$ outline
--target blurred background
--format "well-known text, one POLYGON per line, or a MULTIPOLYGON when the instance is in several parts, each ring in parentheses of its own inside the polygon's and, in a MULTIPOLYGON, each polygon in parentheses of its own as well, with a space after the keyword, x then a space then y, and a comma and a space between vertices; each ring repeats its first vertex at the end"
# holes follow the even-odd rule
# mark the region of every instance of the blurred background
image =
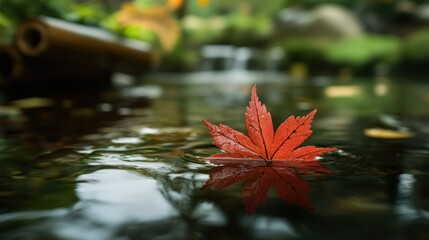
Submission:
POLYGON ((107 0, 0 0, 0 239, 58 239, 71 240, 166 239, 396 239, 427 240, 429 225, 429 85, 429 0, 107 0), (252 217, 244 212, 239 184, 223 191, 200 191, 213 167, 200 159, 219 152, 201 120, 225 124, 245 133, 244 113, 254 84, 260 98, 270 112, 276 127, 291 115, 304 116, 314 109, 319 109, 312 125, 313 135, 303 144, 339 149, 320 158, 320 163, 333 173, 326 176, 301 176, 310 184, 297 191, 306 192, 315 208, 314 214, 269 194, 266 203, 252 217))
POLYGON ((116 35, 149 43, 161 60, 157 62, 155 70, 165 72, 184 72, 206 70, 227 70, 233 68, 243 68, 255 70, 286 72, 296 75, 326 75, 344 77, 352 75, 381 75, 389 73, 410 75, 427 74, 429 53, 429 3, 424 0, 273 0, 268 1, 246 0, 229 1, 225 0, 136 0, 132 1, 110 0, 35 0, 30 2, 23 0, 0 0, 0 41, 4 43, 12 42, 18 25, 26 19, 39 16, 47 16, 71 22, 104 29, 116 35))

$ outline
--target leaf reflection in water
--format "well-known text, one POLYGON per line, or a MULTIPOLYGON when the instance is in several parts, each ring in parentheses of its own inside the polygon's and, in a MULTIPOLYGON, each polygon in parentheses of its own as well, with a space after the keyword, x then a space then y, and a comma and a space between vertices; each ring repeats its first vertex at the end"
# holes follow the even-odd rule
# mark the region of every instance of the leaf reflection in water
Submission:
POLYGON ((231 159, 219 158, 221 159, 211 158, 206 159, 215 164, 222 164, 213 168, 210 173, 210 178, 202 188, 202 190, 215 189, 220 190, 228 187, 234 184, 244 181, 241 192, 241 197, 247 213, 251 214, 256 210, 258 206, 265 203, 269 190, 272 185, 277 196, 289 204, 294 205, 299 205, 305 208, 309 211, 315 210, 309 200, 309 196, 311 191, 311 187, 301 176, 305 175, 318 176, 330 173, 330 171, 319 164, 317 160, 307 160, 293 159, 272 161, 270 165, 260 160, 237 158, 231 159))

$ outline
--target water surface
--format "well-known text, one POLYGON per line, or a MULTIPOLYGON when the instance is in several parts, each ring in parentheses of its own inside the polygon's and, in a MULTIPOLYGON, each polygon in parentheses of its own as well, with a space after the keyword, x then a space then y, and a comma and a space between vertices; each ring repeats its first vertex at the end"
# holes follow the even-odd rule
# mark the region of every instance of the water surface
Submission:
POLYGON ((423 81, 380 78, 343 81, 324 77, 309 79, 290 79, 282 75, 266 75, 257 73, 199 74, 152 76, 144 80, 144 84, 97 94, 80 95, 46 96, 42 99, 30 99, 29 103, 3 101, 0 113, 0 239, 81 239, 85 240, 132 239, 429 239, 429 195, 427 189, 429 182, 429 85, 423 81), (240 195, 241 184, 237 184, 221 191, 200 191, 213 167, 198 160, 220 151, 211 144, 211 138, 201 121, 202 117, 214 123, 223 123, 244 132, 244 112, 249 100, 251 87, 255 84, 258 88, 258 95, 271 113, 276 127, 290 115, 305 115, 313 109, 319 109, 313 124, 314 133, 305 144, 323 147, 335 147, 340 150, 320 158, 320 164, 333 172, 326 176, 301 176, 311 187, 310 201, 314 211, 298 205, 290 205, 269 191, 266 204, 259 206, 253 214, 246 214, 240 195), (364 135, 367 129, 381 129, 381 133, 371 136, 364 135), (400 135, 383 138, 383 130, 392 131, 400 135))

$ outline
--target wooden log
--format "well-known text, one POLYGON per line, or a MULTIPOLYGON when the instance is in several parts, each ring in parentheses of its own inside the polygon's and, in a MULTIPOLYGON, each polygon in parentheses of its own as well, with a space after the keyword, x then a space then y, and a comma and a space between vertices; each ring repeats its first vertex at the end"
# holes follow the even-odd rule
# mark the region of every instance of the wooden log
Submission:
POLYGON ((156 61, 156 57, 149 45, 139 41, 123 39, 99 28, 89 27, 79 25, 55 19, 44 17, 39 17, 23 22, 18 27, 15 40, 17 48, 22 55, 47 62, 59 63, 61 62, 71 65, 78 63, 82 65, 92 66, 99 69, 104 69, 113 72, 120 72, 133 75, 139 75, 144 73, 154 65, 156 61))

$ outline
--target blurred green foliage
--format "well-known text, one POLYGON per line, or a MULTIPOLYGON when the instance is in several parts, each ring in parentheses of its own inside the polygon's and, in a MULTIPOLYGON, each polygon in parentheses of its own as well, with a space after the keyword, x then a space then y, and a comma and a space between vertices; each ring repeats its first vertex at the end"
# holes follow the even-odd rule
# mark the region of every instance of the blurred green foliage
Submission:
POLYGON ((402 40, 396 37, 370 34, 357 37, 339 40, 304 38, 289 38, 275 42, 271 47, 275 46, 280 47, 287 53, 286 64, 299 63, 303 63, 315 68, 325 67, 325 65, 350 67, 356 69, 367 67, 372 64, 377 64, 381 63, 388 66, 392 66, 400 61, 401 55, 402 40))
POLYGON ((418 61, 429 61, 429 29, 425 28, 410 35, 404 42, 403 52, 405 60, 418 61))
POLYGON ((161 1, 157 0, 132 0, 133 4, 139 7, 145 8, 148 7, 155 5, 156 5, 161 1))
POLYGON ((353 38, 349 38, 337 41, 333 44, 327 47, 325 54, 327 61, 340 65, 348 65, 354 67, 360 67, 366 64, 373 63, 383 63, 389 65, 393 65, 399 60, 401 51, 401 43, 398 37, 377 35, 365 35, 353 38))
POLYGON ((332 40, 325 39, 303 38, 292 38, 294 37, 282 40, 280 40, 277 42, 273 43, 273 47, 281 47, 287 54, 287 59, 289 63, 294 62, 303 62, 310 63, 319 61, 323 61, 324 56, 326 49, 333 44, 332 40))
POLYGON ((59 18, 64 18, 67 13, 71 12, 72 0, 60 0, 62 1, 54 0, 30 0, 32 1, 24 0, 0 0, 0 10, 2 14, 3 14, 13 21, 18 22, 22 20, 27 18, 32 17, 39 15, 43 15, 48 16, 59 18))
POLYGON ((4 42, 11 38, 12 38, 12 29, 11 31, 12 22, 8 17, 4 15, 0 12, 0 42, 4 42))
MULTIPOLYGON (((296 37, 280 38, 275 35, 275 18, 280 10, 292 6, 298 6, 304 9, 310 9, 319 5, 328 3, 340 5, 361 11, 376 12, 382 18, 392 15, 401 0, 272 0, 268 1, 252 0, 210 0, 208 6, 201 6, 197 0, 184 0, 185 17, 181 19, 182 29, 181 43, 168 57, 170 66, 178 66, 186 63, 195 64, 197 58, 195 49, 208 44, 228 44, 240 46, 252 46, 264 49, 268 49, 274 46, 280 46, 287 54, 287 63, 299 62, 310 65, 315 64, 330 64, 336 66, 346 66, 358 69, 374 63, 382 63, 390 66, 402 61, 424 62, 429 60, 429 29, 423 28, 404 38, 378 34, 365 34, 360 37, 338 40, 318 39, 307 37, 300 38, 296 37)), ((88 1, 64 0, 0 0, 0 43, 12 39, 14 26, 25 18, 41 15, 64 19, 89 25, 101 26, 119 35, 148 42, 156 48, 159 46, 159 38, 155 32, 142 26, 120 26, 115 14, 116 9, 109 9, 107 2, 102 0, 88 1)), ((148 8, 154 5, 165 5, 169 0, 131 0, 137 6, 148 8)), ((414 3, 427 3, 427 0, 413 0, 414 3)), ((171 12, 172 17, 181 15, 176 12, 171 12)))
POLYGON ((144 27, 135 25, 131 26, 125 27, 120 26, 114 14, 113 14, 108 17, 104 19, 101 23, 102 26, 112 32, 118 35, 128 38, 144 41, 149 43, 153 46, 156 47, 159 45, 159 41, 157 36, 155 32, 151 30, 144 27))
POLYGON ((89 2, 87 3, 77 4, 73 4, 70 9, 71 10, 68 14, 67 12, 66 18, 73 21, 82 23, 90 25, 100 25, 100 22, 104 21, 108 16, 109 15, 105 7, 99 3, 95 2, 89 2))
POLYGON ((224 31, 224 38, 227 38, 230 44, 243 45, 252 45, 256 42, 266 39, 272 34, 273 30, 273 25, 271 19, 264 16, 255 16, 237 13, 229 15, 225 18, 226 22, 226 27, 224 31))
POLYGON ((60 19, 70 20, 70 21, 82 23, 89 25, 99 25, 101 21, 107 18, 108 14, 103 5, 98 2, 77 3, 73 0, 30 0, 0 0, 0 42, 10 41, 12 37, 13 31, 16 25, 22 21, 29 18, 43 15, 60 19))
POLYGON ((226 22, 224 17, 219 16, 211 18, 207 18, 195 16, 189 16, 184 18, 182 22, 182 27, 185 34, 192 45, 198 45, 209 44, 214 42, 221 38, 224 33, 226 26, 226 22))
POLYGON ((6 42, 12 40, 13 31, 16 24, 25 19, 39 15, 44 14, 42 15, 49 16, 59 18, 64 18, 65 14, 70 11, 70 0, 59 1, 53 0, 33 0, 30 2, 27 0, 0 0, 0 42, 6 42))

